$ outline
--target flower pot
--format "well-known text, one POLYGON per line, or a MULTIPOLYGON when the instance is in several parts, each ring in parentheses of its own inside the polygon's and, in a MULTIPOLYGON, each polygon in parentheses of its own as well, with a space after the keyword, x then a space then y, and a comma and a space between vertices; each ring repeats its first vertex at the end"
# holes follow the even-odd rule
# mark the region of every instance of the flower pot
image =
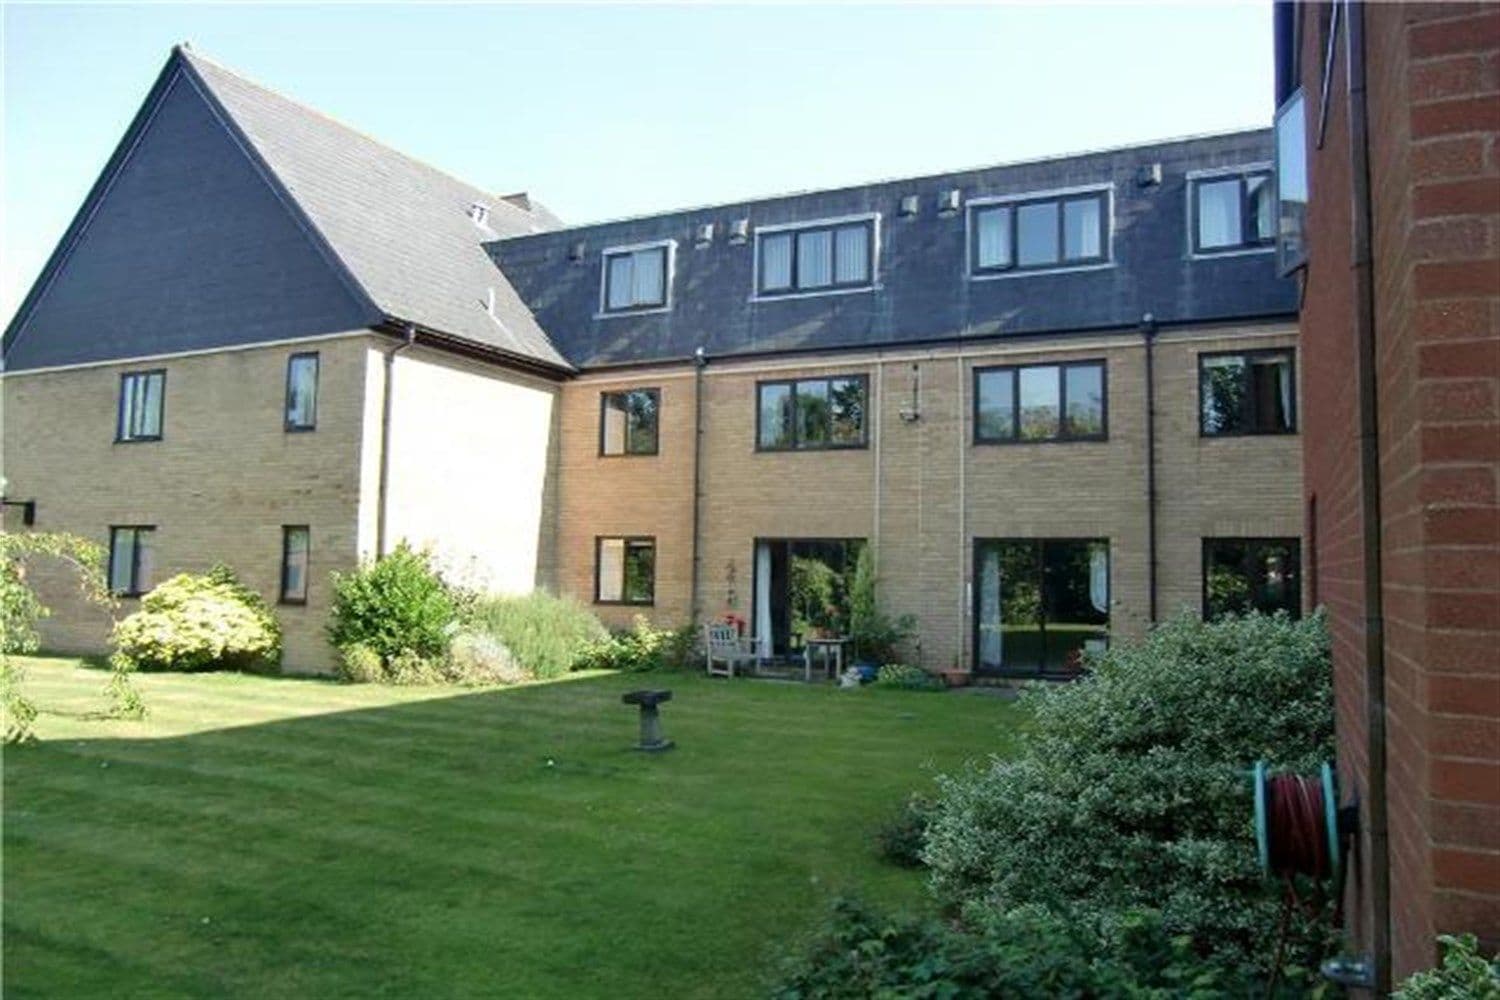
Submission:
POLYGON ((940 673, 947 687, 954 688, 967 686, 972 681, 972 675, 969 671, 961 670, 945 670, 940 673))

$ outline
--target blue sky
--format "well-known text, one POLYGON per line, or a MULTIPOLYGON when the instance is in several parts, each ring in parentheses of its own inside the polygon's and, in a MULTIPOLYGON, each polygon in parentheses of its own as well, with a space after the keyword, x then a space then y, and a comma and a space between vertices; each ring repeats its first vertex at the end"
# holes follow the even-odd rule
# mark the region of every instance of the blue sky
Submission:
POLYGON ((0 185, 0 319, 8 320, 118 140, 174 43, 188 38, 199 52, 483 188, 500 193, 526 189, 571 223, 788 191, 938 171, 1186 134, 1268 125, 1272 114, 1270 1, 1238 5, 968 6, 768 6, 110 5, 21 4, 0 2, 3 25, 3 181, 0 185))

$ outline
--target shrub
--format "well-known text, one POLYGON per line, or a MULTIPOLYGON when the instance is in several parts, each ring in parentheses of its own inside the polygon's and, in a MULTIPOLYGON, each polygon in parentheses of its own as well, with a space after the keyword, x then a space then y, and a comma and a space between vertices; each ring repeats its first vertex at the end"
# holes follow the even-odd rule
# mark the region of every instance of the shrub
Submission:
POLYGON ((491 634, 481 631, 468 630, 457 633, 452 639, 443 673, 449 681, 462 684, 515 684, 530 679, 530 675, 516 660, 504 643, 491 634))
POLYGON ((475 600, 466 620, 469 629, 485 632, 500 641, 522 667, 536 677, 544 679, 560 677, 572 670, 592 644, 608 637, 608 632, 590 610, 575 600, 553 596, 542 589, 523 596, 486 597, 475 600))
POLYGON ((877 837, 881 855, 892 863, 905 867, 919 867, 923 864, 921 854, 933 807, 932 801, 924 796, 914 794, 907 799, 893 816, 879 829, 877 837))
POLYGON ((879 687, 923 691, 934 691, 943 689, 943 682, 921 668, 900 664, 887 664, 879 668, 875 685, 879 687))
POLYGON ((892 618, 880 609, 876 594, 877 580, 872 549, 869 545, 862 547, 857 558, 849 591, 849 633, 853 643, 853 653, 856 660, 878 663, 892 662, 897 655, 897 647, 914 633, 916 618, 910 614, 892 618))
POLYGON ((118 663, 132 669, 190 671, 212 669, 265 670, 277 668, 281 653, 281 632, 279 624, 259 594, 242 585, 229 568, 219 564, 204 575, 181 573, 161 583, 142 598, 140 610, 116 624, 112 636, 118 663))
POLYGON ((1193 954, 1190 940, 1171 936, 1154 910, 1131 911, 1112 924, 1064 919, 1035 907, 986 914, 969 930, 928 919, 886 916, 853 899, 837 900, 828 921, 803 954, 790 965, 774 996, 782 1000, 821 998, 915 997, 974 998, 1127 997, 1148 1000, 1248 995, 1247 984, 1226 971, 1207 966, 1193 954))
POLYGON ((585 650, 578 663, 579 669, 606 669, 627 672, 649 672, 666 669, 681 669, 687 666, 692 653, 694 631, 690 626, 674 629, 657 629, 643 616, 637 615, 630 630, 613 634, 592 644, 585 650))
POLYGON ((350 574, 333 573, 334 596, 327 636, 340 651, 359 644, 376 653, 387 666, 402 653, 412 653, 424 658, 439 659, 447 652, 450 627, 457 616, 453 596, 436 571, 428 553, 416 551, 403 542, 390 553, 374 561, 368 561, 350 574))
POLYGON ((387 680, 385 664, 379 654, 370 647, 361 643, 353 643, 338 650, 339 658, 336 669, 341 679, 354 683, 381 683, 387 680))
MULTIPOLYGON (((977 902, 999 910, 1034 903, 1077 919, 1148 905, 1158 908, 1169 933, 1190 936, 1227 966, 1263 966, 1281 914, 1283 888, 1263 878, 1257 864, 1248 769, 1258 759, 1306 773, 1331 756, 1333 748, 1332 690, 1327 638, 1321 616, 1299 621, 1251 614, 1205 624, 1185 615, 1159 626, 1141 643, 1116 645, 1094 661, 1092 673, 1075 682, 1026 695, 1036 714, 1023 755, 944 778, 924 853, 939 900, 955 909, 977 902)), ((1287 953, 1296 967, 1311 967, 1327 943, 1322 920, 1298 908, 1289 928, 1287 953)))
POLYGON ((1479 952, 1477 942, 1473 935, 1450 936, 1445 934, 1439 938, 1444 953, 1439 967, 1414 974, 1404 981, 1393 994, 1393 1000, 1500 1000, 1500 954, 1488 960, 1479 952))

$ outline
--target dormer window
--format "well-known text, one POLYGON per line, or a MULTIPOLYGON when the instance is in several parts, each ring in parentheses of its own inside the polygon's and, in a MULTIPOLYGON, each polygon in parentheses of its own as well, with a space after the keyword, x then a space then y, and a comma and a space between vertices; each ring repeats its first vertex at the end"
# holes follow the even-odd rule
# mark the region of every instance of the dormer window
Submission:
POLYGON ((1211 254, 1272 248, 1276 236, 1275 194, 1270 169, 1250 169, 1190 176, 1192 250, 1193 254, 1211 254))
POLYGON ((996 276, 1018 271, 1054 270, 1107 264, 1109 257, 1111 191, 1106 187, 1045 194, 972 199, 969 204, 969 256, 971 277, 996 276))
POLYGON ((877 216, 861 216, 786 226, 763 227, 756 230, 756 296, 767 298, 791 295, 863 290, 874 286, 877 216))
POLYGON ((611 314, 663 310, 669 307, 670 285, 674 244, 668 241, 652 244, 606 249, 603 253, 603 268, 601 294, 601 314, 611 314))

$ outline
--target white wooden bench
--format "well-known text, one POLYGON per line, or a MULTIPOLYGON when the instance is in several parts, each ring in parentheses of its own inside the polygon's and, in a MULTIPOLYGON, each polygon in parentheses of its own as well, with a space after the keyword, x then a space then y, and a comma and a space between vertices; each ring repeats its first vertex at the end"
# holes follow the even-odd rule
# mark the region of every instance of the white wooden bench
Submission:
POLYGON ((704 624, 706 668, 710 676, 734 677, 737 666, 747 665, 753 668, 758 663, 758 657, 749 643, 740 637, 736 628, 727 624, 704 624))

